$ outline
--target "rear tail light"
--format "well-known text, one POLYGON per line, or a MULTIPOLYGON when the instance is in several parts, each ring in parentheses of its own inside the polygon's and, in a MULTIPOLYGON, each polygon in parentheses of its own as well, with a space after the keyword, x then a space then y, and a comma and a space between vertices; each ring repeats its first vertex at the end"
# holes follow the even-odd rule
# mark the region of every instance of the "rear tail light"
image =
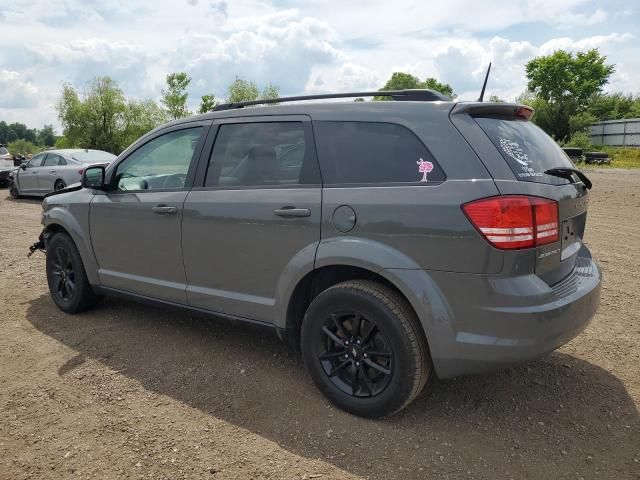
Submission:
POLYGON ((555 242, 559 239, 559 228, 558 205, 556 201, 538 197, 514 195, 505 195, 477 200, 463 205, 463 211, 478 231, 494 246, 501 249, 525 249, 555 242))
POLYGON ((84 171, 84 168, 80 169, 79 168, 78 172, 81 176, 82 175, 84 171))

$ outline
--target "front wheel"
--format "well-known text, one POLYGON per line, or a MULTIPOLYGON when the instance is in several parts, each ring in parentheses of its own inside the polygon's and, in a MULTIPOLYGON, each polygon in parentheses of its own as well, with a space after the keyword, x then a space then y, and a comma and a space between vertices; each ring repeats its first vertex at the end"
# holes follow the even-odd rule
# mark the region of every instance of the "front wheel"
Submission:
POLYGON ((426 340, 415 314, 405 299, 393 290, 379 283, 365 280, 354 280, 337 284, 319 294, 310 305, 303 321, 301 336, 302 353, 306 367, 318 388, 337 406, 353 414, 366 417, 384 417, 397 412, 413 401, 425 385, 431 369, 431 364, 426 340))
POLYGON ((77 313, 89 309, 99 300, 88 281, 80 255, 72 239, 64 233, 56 233, 47 244, 46 259, 46 270, 48 284, 51 296, 55 304, 66 313, 77 313))
POLYGON ((17 187, 13 181, 10 181, 9 186, 9 190, 10 194, 13 199, 19 199, 21 196, 17 187))
POLYGON ((64 181, 62 180, 57 180, 54 185, 54 191, 58 191, 63 189, 66 188, 66 185, 64 181))

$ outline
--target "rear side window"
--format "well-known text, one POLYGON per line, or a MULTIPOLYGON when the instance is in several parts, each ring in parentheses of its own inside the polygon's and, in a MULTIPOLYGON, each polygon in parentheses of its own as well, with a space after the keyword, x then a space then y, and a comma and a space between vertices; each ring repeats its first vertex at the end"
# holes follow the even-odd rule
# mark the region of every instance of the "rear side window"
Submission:
POLYGON ((337 185, 348 184, 378 184, 395 183, 423 185, 445 181, 444 173, 424 145, 413 132, 398 124, 373 122, 348 122, 320 121, 314 123, 314 130, 324 183, 337 185))
POLYGON ((496 147, 515 175, 520 180, 540 183, 557 184, 566 184, 568 180, 545 174, 544 171, 556 167, 574 167, 557 143, 541 129, 531 122, 524 120, 496 118, 474 118, 477 123, 496 147))
POLYGON ((83 163, 96 163, 101 162, 110 163, 114 161, 117 157, 110 153, 102 151, 90 150, 84 150, 86 151, 76 152, 71 155, 76 160, 83 163))
POLYGON ((0 147, 0 155, 4 155, 8 153, 8 151, 5 147, 1 146, 0 147))
POLYGON ((205 187, 244 187, 279 186, 320 183, 317 160, 303 122, 257 122, 252 123, 224 124, 220 126, 210 160, 205 183, 205 187))

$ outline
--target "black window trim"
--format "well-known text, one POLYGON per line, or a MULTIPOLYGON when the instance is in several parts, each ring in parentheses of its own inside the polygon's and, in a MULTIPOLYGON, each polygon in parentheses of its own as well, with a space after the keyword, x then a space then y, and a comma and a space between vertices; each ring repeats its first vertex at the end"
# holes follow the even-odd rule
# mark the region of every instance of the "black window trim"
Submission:
MULTIPOLYGON (((314 120, 312 124, 323 123, 356 123, 379 124, 397 125, 409 131, 423 147, 431 157, 430 161, 434 161, 442 172, 443 176, 442 180, 425 182, 413 181, 415 182, 380 182, 364 183, 360 182, 350 183, 325 183, 323 179, 323 188, 365 188, 388 187, 401 187, 410 186, 422 188, 429 187, 436 187, 446 182, 448 178, 445 170, 435 156, 415 131, 408 126, 402 123, 390 121, 349 120, 331 119, 325 119, 321 120, 314 120)), ((318 159, 321 172, 322 170, 322 164, 318 159)))
POLYGON ((45 161, 48 154, 47 152, 43 152, 39 154, 37 154, 34 156, 28 161, 27 168, 39 168, 43 166, 44 161, 45 161), (36 165, 30 165, 33 160, 38 158, 40 155, 42 158, 41 162, 40 160, 40 165, 34 166, 36 165))
POLYGON ((192 191, 243 190, 299 189, 312 188, 322 188, 323 185, 313 130, 311 117, 307 115, 295 114, 285 115, 271 115, 239 116, 219 118, 214 120, 205 145, 202 151, 200 160, 192 191), (206 176, 209 167, 209 163, 218 134, 222 125, 231 124, 254 123, 294 123, 297 122, 302 123, 305 135, 305 140, 308 144, 318 172, 319 183, 307 184, 282 184, 251 186, 205 186, 206 176))
POLYGON ((168 126, 152 132, 142 137, 124 151, 124 155, 118 158, 108 166, 106 172, 105 183, 108 187, 104 193, 111 194, 152 193, 189 191, 192 187, 196 172, 201 156, 203 147, 210 132, 211 120, 201 121, 186 122, 175 125, 168 126), (175 189, 155 189, 125 190, 117 190, 114 183, 115 177, 115 173, 119 165, 127 160, 130 156, 150 142, 163 135, 177 131, 191 129, 194 128, 201 128, 201 133, 193 153, 183 188, 175 189))

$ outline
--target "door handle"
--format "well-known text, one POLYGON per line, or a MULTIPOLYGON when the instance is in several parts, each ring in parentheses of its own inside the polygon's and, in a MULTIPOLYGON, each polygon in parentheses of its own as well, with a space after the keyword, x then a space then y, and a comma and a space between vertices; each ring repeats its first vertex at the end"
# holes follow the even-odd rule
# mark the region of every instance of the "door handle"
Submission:
POLYGON ((311 210, 307 208, 298 208, 290 206, 286 206, 273 211, 275 215, 282 217, 309 217, 311 214, 311 210))
POLYGON ((56 173, 56 170, 50 170, 49 173, 56 173))
POLYGON ((177 213, 178 209, 176 206, 158 205, 151 208, 154 213, 161 214, 173 214, 177 213))

